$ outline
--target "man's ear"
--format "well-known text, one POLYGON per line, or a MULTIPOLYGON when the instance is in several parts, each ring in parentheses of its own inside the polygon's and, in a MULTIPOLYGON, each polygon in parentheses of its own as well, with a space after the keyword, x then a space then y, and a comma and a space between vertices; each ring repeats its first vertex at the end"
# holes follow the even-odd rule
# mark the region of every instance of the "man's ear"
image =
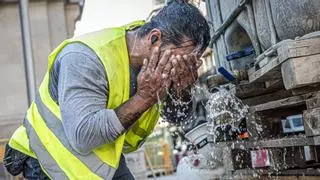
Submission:
POLYGON ((159 47, 161 43, 162 34, 160 30, 158 29, 152 29, 148 35, 148 43, 152 48, 152 46, 157 47, 155 46, 159 47))

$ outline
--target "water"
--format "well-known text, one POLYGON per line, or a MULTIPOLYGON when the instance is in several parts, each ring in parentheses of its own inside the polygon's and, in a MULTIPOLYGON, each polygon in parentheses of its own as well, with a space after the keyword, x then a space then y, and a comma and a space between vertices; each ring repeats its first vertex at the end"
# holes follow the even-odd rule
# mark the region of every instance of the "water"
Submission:
POLYGON ((210 94, 210 95, 206 104, 206 110, 207 114, 208 122, 212 127, 214 127, 218 125, 229 124, 233 124, 240 121, 241 120, 246 117, 248 113, 249 107, 242 102, 242 101, 229 91, 223 88, 217 88, 217 92, 210 94))
POLYGON ((233 128, 238 123, 247 116, 249 107, 245 104, 233 94, 227 90, 223 88, 216 88, 216 93, 210 93, 208 89, 204 86, 195 85, 192 89, 190 95, 191 96, 190 101, 186 102, 180 100, 175 98, 170 92, 166 92, 172 101, 171 103, 175 106, 179 106, 183 108, 174 110, 166 107, 165 111, 171 113, 175 113, 177 118, 176 120, 170 120, 170 122, 176 125, 180 125, 184 129, 191 129, 198 124, 194 121, 197 121, 197 104, 201 103, 205 109, 205 118, 208 122, 209 130, 209 134, 214 135, 215 129, 218 126, 225 129, 224 125, 232 125, 233 128), (190 104, 192 102, 192 116, 188 116, 186 113, 187 108, 190 104), (181 119, 185 119, 182 122, 181 119))
POLYGON ((232 93, 224 88, 216 88, 216 92, 210 94, 207 98, 206 106, 205 107, 207 115, 208 127, 208 132, 214 142, 219 141, 224 141, 233 139, 236 133, 240 131, 239 128, 241 121, 246 119, 248 115, 249 111, 249 107, 246 105, 238 98, 232 93))
MULTIPOLYGON (((243 140, 236 139, 228 140, 226 136, 223 141, 216 141, 218 136, 217 129, 219 128, 223 131, 229 129, 224 136, 232 135, 228 133, 239 130, 239 123, 244 120, 250 119, 254 120, 248 122, 255 132, 247 131, 250 137, 250 141, 245 141, 252 143, 256 150, 263 149, 260 144, 255 142, 261 139, 263 129, 262 125, 258 123, 257 118, 253 114, 249 112, 249 107, 245 104, 231 92, 224 88, 216 88, 215 92, 211 93, 205 87, 195 86, 192 90, 192 99, 193 103, 201 103, 205 108, 206 117, 207 123, 208 139, 212 140, 210 146, 211 150, 207 151, 211 157, 207 159, 207 168, 210 168, 209 164, 211 164, 212 169, 222 168, 226 173, 222 176, 222 180, 229 177, 235 177, 228 168, 228 161, 231 161, 232 157, 230 152, 235 149, 243 150, 250 153, 250 150, 245 145, 243 140), (221 162, 222 166, 216 166, 221 162), (223 156, 219 151, 222 151, 223 156)), ((275 158, 277 152, 275 148, 269 148, 268 152, 269 152, 270 165, 267 175, 271 176, 276 175, 283 169, 287 169, 289 166, 285 163, 289 152, 285 147, 283 150, 282 164, 277 160, 275 158)), ((196 125, 197 117, 193 116, 184 121, 179 123, 183 127, 196 125)), ((251 175, 255 178, 259 178, 262 173, 265 173, 266 169, 252 169, 251 175)), ((244 160, 241 154, 233 154, 235 162, 242 163, 244 160)), ((177 116, 185 116, 184 111, 180 111, 177 116)), ((177 100, 173 103, 179 104, 183 104, 185 103, 177 100)), ((244 174, 241 173, 237 175, 241 180, 244 174)), ((192 161, 193 157, 191 154, 190 158, 192 161)), ((240 168, 248 168, 243 166, 240 168)), ((201 150, 199 150, 200 154, 201 150)))

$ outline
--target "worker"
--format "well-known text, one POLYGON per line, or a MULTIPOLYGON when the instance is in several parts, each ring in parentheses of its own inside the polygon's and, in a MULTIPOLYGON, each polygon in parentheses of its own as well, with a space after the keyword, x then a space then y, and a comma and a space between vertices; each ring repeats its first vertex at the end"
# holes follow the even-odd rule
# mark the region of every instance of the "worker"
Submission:
POLYGON ((194 83, 197 77, 197 69, 201 63, 198 59, 209 44, 210 37, 208 24, 203 16, 197 8, 183 1, 173 1, 162 9, 149 22, 139 21, 120 27, 106 29, 66 40, 59 45, 48 57, 48 70, 42 82, 34 100, 27 111, 23 124, 14 133, 6 147, 5 158, 5 168, 13 175, 23 174, 26 179, 135 179, 126 165, 123 153, 128 153, 137 150, 151 133, 155 127, 160 114, 168 118, 181 118, 177 111, 188 112, 190 98, 189 86, 194 83), (175 103, 178 99, 187 103, 175 103))

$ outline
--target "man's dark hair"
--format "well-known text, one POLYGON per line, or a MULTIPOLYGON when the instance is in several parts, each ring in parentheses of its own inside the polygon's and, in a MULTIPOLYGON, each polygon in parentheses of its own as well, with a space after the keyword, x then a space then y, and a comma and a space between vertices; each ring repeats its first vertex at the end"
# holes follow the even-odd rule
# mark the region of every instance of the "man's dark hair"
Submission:
POLYGON ((157 15, 151 18, 151 20, 145 24, 139 29, 138 36, 142 37, 148 34, 151 30, 155 28, 159 29, 162 33, 162 40, 164 44, 172 43, 178 47, 183 41, 184 37, 190 38, 195 44, 198 50, 202 53, 208 45, 210 40, 210 34, 209 27, 204 17, 201 13, 198 8, 182 0, 175 0, 160 10, 157 15))

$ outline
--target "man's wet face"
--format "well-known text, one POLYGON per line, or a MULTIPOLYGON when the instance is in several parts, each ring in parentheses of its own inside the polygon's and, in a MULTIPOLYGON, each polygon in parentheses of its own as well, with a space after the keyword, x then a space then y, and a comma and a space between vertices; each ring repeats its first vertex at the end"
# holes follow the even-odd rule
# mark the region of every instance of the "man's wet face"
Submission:
POLYGON ((196 56, 196 59, 199 59, 201 55, 198 54, 196 50, 197 50, 196 46, 194 44, 191 40, 185 40, 187 41, 183 41, 180 45, 177 46, 173 44, 169 44, 165 45, 162 47, 160 47, 160 58, 161 58, 165 50, 169 49, 170 51, 171 49, 172 55, 178 56, 176 55, 182 55, 180 56, 187 55, 191 55, 196 56))

